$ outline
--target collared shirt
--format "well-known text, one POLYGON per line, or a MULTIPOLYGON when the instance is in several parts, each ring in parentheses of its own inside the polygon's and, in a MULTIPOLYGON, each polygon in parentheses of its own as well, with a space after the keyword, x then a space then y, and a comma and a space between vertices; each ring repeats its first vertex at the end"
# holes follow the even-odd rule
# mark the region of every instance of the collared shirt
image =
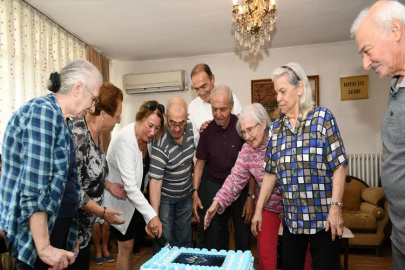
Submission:
MULTIPOLYGON (((189 115, 189 119, 191 120, 193 127, 194 137, 194 141, 197 148, 200 137, 200 133, 199 131, 202 124, 207 121, 213 119, 212 109, 211 104, 204 101, 198 96, 198 97, 191 101, 188 108, 189 115)), ((237 115, 242 111, 242 107, 238 99, 234 93, 233 96, 234 106, 231 112, 232 114, 237 115)))
POLYGON ((197 149, 196 155, 196 159, 208 161, 208 178, 212 181, 222 184, 231 172, 241 148, 245 141, 239 136, 236 130, 237 117, 231 113, 230 120, 226 128, 223 128, 217 125, 215 121, 212 121, 203 132, 197 149))
POLYGON ((404 213, 405 205, 405 198, 404 194, 405 186, 405 123, 405 79, 399 84, 397 84, 399 77, 397 76, 392 78, 391 83, 391 92, 389 97, 388 106, 383 119, 381 130, 383 149, 383 156, 381 176, 381 183, 388 201, 388 207, 389 215, 393 225, 391 236, 392 243, 400 250, 405 250, 405 217, 404 213))
MULTIPOLYGON (((98 135, 98 141, 94 142, 91 134, 88 128, 85 117, 72 120, 73 127, 72 132, 75 149, 78 173, 78 180, 82 189, 80 194, 81 200, 80 208, 87 204, 91 200, 100 205, 102 204, 104 196, 104 188, 109 169, 105 154, 101 142, 101 134, 98 135)), ((79 232, 80 248, 86 247, 90 242, 94 228, 95 221, 97 216, 87 211, 80 209, 78 210, 79 220, 79 232)))
MULTIPOLYGON (((255 149, 251 147, 248 143, 245 143, 239 153, 238 157, 230 175, 226 179, 223 185, 216 195, 214 199, 219 203, 221 207, 218 211, 219 214, 222 214, 228 206, 238 199, 242 191, 249 182, 250 177, 253 176, 256 182, 255 189, 255 204, 257 204, 264 175, 263 162, 266 149, 266 146, 261 146, 255 149)), ((264 206, 265 210, 277 213, 281 213, 283 210, 283 206, 281 196, 277 194, 277 188, 275 187, 269 199, 264 206)))
POLYGON ((190 120, 188 120, 185 129, 182 142, 182 145, 178 144, 169 133, 167 123, 165 126, 165 131, 161 139, 153 141, 151 159, 149 171, 149 175, 151 179, 159 180, 163 180, 161 194, 162 198, 177 201, 183 200, 191 195, 192 183, 192 178, 191 163, 192 163, 195 150, 193 132, 193 127, 190 120))
MULTIPOLYGON (((0 184, 0 230, 4 231, 14 247, 18 250, 18 259, 32 267, 37 257, 37 253, 28 222, 31 215, 36 212, 46 212, 48 216, 48 229, 51 234, 58 214, 68 175, 71 144, 73 144, 70 131, 71 125, 70 121, 65 126, 63 114, 55 95, 51 94, 46 96, 32 99, 15 112, 9 121, 4 136, 2 152, 3 166, 0 184)), ((70 229, 66 250, 72 251, 78 234, 78 222, 76 218, 70 229)), ((80 192, 80 187, 77 181, 77 169, 75 165, 71 180, 75 183, 78 196, 80 192)))
POLYGON ((283 198, 285 223, 292 234, 314 234, 325 228, 330 206, 332 194, 332 178, 334 170, 348 161, 342 139, 334 116, 327 108, 318 107, 309 113, 307 119, 298 118, 295 130, 293 130, 287 116, 282 117, 277 121, 273 122, 270 129, 268 143, 264 161, 264 168, 267 173, 275 174, 277 178, 277 184, 281 189, 283 198))

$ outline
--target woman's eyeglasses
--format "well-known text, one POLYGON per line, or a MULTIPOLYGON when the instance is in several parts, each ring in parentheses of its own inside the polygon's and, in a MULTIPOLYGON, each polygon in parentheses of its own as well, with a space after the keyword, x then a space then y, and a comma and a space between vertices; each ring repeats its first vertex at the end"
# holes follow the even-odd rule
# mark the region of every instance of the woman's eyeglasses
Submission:
POLYGON ((157 102, 152 101, 148 101, 144 107, 142 108, 147 108, 152 111, 156 111, 157 108, 163 116, 163 113, 164 115, 165 109, 164 105, 160 104, 155 103, 157 102))
POLYGON ((247 135, 252 136, 255 130, 255 129, 259 124, 258 122, 257 124, 251 127, 246 128, 246 130, 241 130, 240 134, 241 136, 241 137, 245 138, 246 134, 249 134, 247 135))
POLYGON ((93 101, 93 105, 97 105, 95 104, 99 103, 99 98, 93 95, 91 91, 88 90, 88 91, 92 96, 93 101))
POLYGON ((298 81, 302 81, 301 80, 300 78, 297 74, 291 67, 287 66, 283 66, 281 67, 289 70, 292 71, 295 75, 297 77, 298 81))
POLYGON ((120 122, 122 119, 122 115, 117 116, 117 115, 114 114, 114 115, 120 122))

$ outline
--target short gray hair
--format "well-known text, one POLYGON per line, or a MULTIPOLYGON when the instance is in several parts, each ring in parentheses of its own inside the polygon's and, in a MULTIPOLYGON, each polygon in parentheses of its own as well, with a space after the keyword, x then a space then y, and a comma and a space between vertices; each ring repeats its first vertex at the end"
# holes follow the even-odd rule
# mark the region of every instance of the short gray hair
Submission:
POLYGON ((229 102, 231 104, 235 103, 234 102, 233 98, 233 94, 231 90, 228 86, 224 85, 218 85, 220 86, 216 86, 212 91, 210 97, 211 102, 213 98, 216 94, 217 96, 219 93, 217 94, 216 93, 218 89, 220 93, 222 89, 223 90, 228 94, 229 102))
POLYGON ((299 85, 299 81, 303 81, 304 89, 303 93, 300 97, 299 102, 299 107, 301 112, 304 117, 314 108, 315 104, 313 99, 311 87, 309 81, 305 72, 299 64, 294 62, 291 62, 286 65, 289 68, 283 67, 278 68, 272 73, 272 78, 274 82, 281 76, 287 76, 289 84, 296 87, 299 85), (293 71, 289 70, 292 69, 293 71))
MULTIPOLYGON (((373 14, 372 15, 372 20, 379 26, 382 33, 383 38, 385 38, 389 31, 391 26, 394 19, 398 19, 405 26, 405 6, 397 1, 395 0, 385 1, 384 5, 373 14)), ((355 37, 359 26, 369 13, 370 11, 370 6, 362 10, 357 17, 353 23, 350 32, 353 39, 355 37)))
POLYGON ((260 103, 255 103, 245 106, 239 115, 238 120, 236 126, 237 131, 240 136, 241 132, 241 121, 250 116, 257 124, 262 124, 264 120, 266 124, 266 129, 269 130, 271 123, 271 121, 267 112, 264 108, 260 103))
MULTIPOLYGON (((78 81, 82 82, 85 88, 89 89, 88 85, 93 86, 97 82, 100 86, 104 83, 101 75, 98 69, 91 63, 85 60, 81 59, 77 59, 68 63, 67 65, 62 68, 59 74, 60 76, 60 89, 56 92, 64 94, 69 93, 72 88, 78 81)), ((50 80, 48 83, 48 89, 50 89, 52 83, 50 80)))

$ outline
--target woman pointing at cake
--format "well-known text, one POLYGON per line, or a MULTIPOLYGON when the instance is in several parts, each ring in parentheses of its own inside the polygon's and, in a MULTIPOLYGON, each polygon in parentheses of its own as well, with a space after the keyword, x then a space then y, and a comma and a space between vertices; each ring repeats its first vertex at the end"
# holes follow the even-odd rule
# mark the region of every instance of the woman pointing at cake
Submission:
MULTIPOLYGON (((209 226, 210 222, 217 212, 220 214, 238 198, 242 190, 249 182, 251 175, 256 179, 255 194, 252 196, 256 203, 261 187, 264 173, 263 166, 263 161, 266 148, 269 129, 271 123, 268 114, 261 104, 255 103, 245 107, 240 114, 236 127, 239 134, 246 142, 239 153, 238 157, 230 175, 226 179, 222 187, 217 193, 210 208, 207 211, 205 218, 205 229, 209 226)), ((263 229, 257 234, 258 244, 259 265, 261 270, 269 269, 275 270, 277 265, 277 250, 278 232, 280 224, 280 214, 283 210, 283 206, 281 196, 277 193, 278 189, 274 188, 269 199, 264 206, 263 213, 263 229)))

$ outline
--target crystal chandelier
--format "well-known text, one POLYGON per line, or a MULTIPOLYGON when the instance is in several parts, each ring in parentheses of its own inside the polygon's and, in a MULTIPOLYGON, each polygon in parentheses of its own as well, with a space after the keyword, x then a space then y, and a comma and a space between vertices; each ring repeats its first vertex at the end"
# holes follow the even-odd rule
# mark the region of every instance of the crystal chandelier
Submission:
POLYGON ((264 39, 270 41, 270 33, 273 29, 273 26, 276 22, 277 18, 277 14, 275 6, 275 0, 242 0, 243 2, 242 7, 237 4, 237 0, 233 0, 233 11, 232 20, 234 24, 235 32, 235 37, 239 42, 241 46, 249 47, 249 51, 255 55, 257 55, 261 45, 264 45, 264 39))

